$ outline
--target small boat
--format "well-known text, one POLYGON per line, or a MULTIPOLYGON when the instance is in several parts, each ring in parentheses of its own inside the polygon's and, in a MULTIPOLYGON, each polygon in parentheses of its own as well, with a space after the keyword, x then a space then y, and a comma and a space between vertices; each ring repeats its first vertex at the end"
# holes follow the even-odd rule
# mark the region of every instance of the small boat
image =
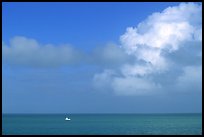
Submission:
POLYGON ((71 120, 71 119, 66 117, 65 120, 67 121, 71 120))

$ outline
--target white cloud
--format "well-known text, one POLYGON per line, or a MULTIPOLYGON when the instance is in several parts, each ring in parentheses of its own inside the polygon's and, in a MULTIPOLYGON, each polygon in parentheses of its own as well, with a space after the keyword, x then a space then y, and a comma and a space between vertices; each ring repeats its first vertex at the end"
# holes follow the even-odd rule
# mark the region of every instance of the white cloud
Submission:
POLYGON ((202 85, 202 66, 188 66, 183 68, 183 74, 177 78, 177 85, 176 85, 178 89, 182 92, 183 90, 183 92, 191 90, 195 92, 200 91, 201 91, 202 85))
POLYGON ((98 65, 107 66, 113 66, 111 67, 115 66, 120 65, 126 62, 131 62, 132 60, 132 56, 125 53, 125 51, 117 45, 110 43, 112 44, 107 44, 106 46, 102 47, 98 47, 94 49, 92 54, 89 55, 91 55, 89 60, 91 60, 89 61, 98 65))
POLYGON ((94 87, 97 89, 104 91, 110 88, 110 84, 114 75, 116 74, 116 72, 112 70, 107 69, 105 70, 101 73, 95 74, 93 79, 94 83, 94 87))
POLYGON ((126 64, 121 67, 121 71, 124 76, 144 76, 152 72, 152 68, 148 65, 152 65, 150 64, 148 64, 144 66, 135 64, 134 65, 126 64))
MULTIPOLYGON (((188 65, 201 65, 200 58, 202 55, 201 49, 202 35, 202 5, 194 3, 181 3, 179 6, 169 7, 161 12, 157 12, 152 14, 148 18, 137 25, 137 27, 128 27, 125 33, 120 37, 121 47, 128 55, 132 55, 132 58, 134 58, 134 63, 124 62, 119 69, 121 71, 116 73, 119 75, 109 75, 109 79, 108 84, 115 93, 119 95, 140 95, 145 94, 147 95, 153 92, 158 92, 158 89, 161 89, 165 90, 165 87, 159 83, 155 84, 152 77, 158 76, 156 77, 167 75, 170 70, 175 67, 177 68, 181 67, 179 71, 184 70, 184 74, 178 78, 178 82, 181 85, 175 88, 181 89, 185 84, 183 83, 189 84, 194 82, 189 80, 190 76, 197 80, 195 82, 200 84, 201 80, 197 73, 192 72, 190 73, 186 71, 191 71, 192 68, 185 67, 188 65), (191 50, 193 53, 185 55, 185 53, 190 53, 191 50), (183 50, 185 52, 182 54, 183 50), (189 57, 185 57, 189 55, 189 57)), ((160 82, 164 78, 158 78, 160 82)), ((100 77, 100 73, 98 76, 100 77)))
POLYGON ((181 42, 188 41, 193 41, 197 40, 201 41, 201 32, 202 28, 201 23, 201 5, 196 4, 192 3, 183 3, 178 6, 166 8, 162 13, 154 13, 150 16, 144 21, 139 24, 136 28, 128 27, 126 33, 120 37, 121 42, 124 49, 128 54, 134 54, 137 59, 141 59, 147 62, 152 64, 155 69, 153 70, 160 69, 167 69, 165 58, 161 55, 161 51, 164 50, 171 52, 178 50, 180 46, 184 46, 181 42))
POLYGON ((153 83, 151 80, 150 80, 143 78, 133 77, 135 76, 120 77, 114 70, 106 69, 101 73, 95 74, 93 79, 94 85, 95 88, 104 92, 107 91, 112 90, 118 95, 141 95, 149 93, 148 94, 148 95, 153 94, 155 94, 151 91, 156 90, 158 90, 162 87, 158 84, 153 83))
POLYGON ((95 74, 93 78, 95 88, 102 90, 111 90, 120 95, 147 95, 156 93, 161 88, 165 90, 164 86, 169 84, 169 80, 164 80, 162 76, 171 80, 175 79, 178 84, 172 87, 179 89, 184 90, 185 85, 192 85, 192 83, 197 84, 197 87, 201 85, 201 73, 202 44, 202 5, 194 3, 181 3, 179 6, 169 7, 162 11, 154 13, 135 27, 128 27, 125 32, 120 38, 121 45, 119 46, 111 44, 102 48, 98 48, 90 54, 85 56, 80 52, 69 45, 58 45, 58 46, 49 44, 45 45, 40 44, 36 40, 24 37, 14 37, 11 41, 9 46, 2 42, 3 57, 3 61, 10 64, 19 65, 45 67, 50 67, 74 64, 83 60, 88 61, 85 63, 95 64, 101 67, 105 67, 104 72, 95 74), (169 74, 170 70, 176 70, 177 72, 169 74), (184 71, 183 75, 178 75, 180 71, 184 71), (153 81, 157 78, 157 82, 153 81), (162 85, 162 81, 166 84, 162 85), (172 78, 169 77, 173 74, 172 78))
POLYGON ((142 95, 146 94, 150 95, 151 94, 155 94, 151 91, 158 90, 160 87, 160 85, 156 85, 156 84, 148 80, 142 78, 134 77, 128 77, 130 76, 123 78, 119 77, 115 77, 112 82, 111 85, 114 91, 117 95, 142 95))
POLYGON ((68 45, 63 45, 57 46, 49 44, 45 45, 43 45, 39 44, 36 40, 20 36, 17 36, 12 39, 11 39, 9 47, 4 44, 2 49, 3 54, 3 58, 5 62, 13 65, 20 65, 31 66, 50 67, 70 64, 75 63, 80 60, 81 54, 70 46, 68 45))

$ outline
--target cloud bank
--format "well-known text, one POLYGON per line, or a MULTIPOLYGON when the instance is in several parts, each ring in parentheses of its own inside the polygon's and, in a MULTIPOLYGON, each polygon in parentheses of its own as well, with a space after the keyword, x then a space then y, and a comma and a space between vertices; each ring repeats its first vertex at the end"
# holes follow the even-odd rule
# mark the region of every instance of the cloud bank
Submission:
POLYGON ((131 55, 126 54, 125 51, 114 44, 107 44, 106 46, 100 47, 96 47, 93 51, 89 53, 84 52, 80 51, 82 50, 76 49, 72 46, 68 44, 59 45, 45 44, 40 44, 37 40, 30 38, 29 38, 22 36, 15 36, 10 40, 10 44, 6 45, 3 41, 2 44, 3 62, 7 64, 16 66, 33 67, 38 67, 40 68, 49 67, 49 68, 65 66, 80 65, 86 64, 99 66, 102 67, 114 67, 119 66, 126 62, 129 62, 134 61, 133 56, 131 55))
MULTIPOLYGON (((121 65, 120 70, 117 75, 113 75, 109 72, 112 72, 116 69, 109 70, 107 74, 106 70, 100 74, 95 74, 94 81, 95 85, 98 83, 107 83, 104 85, 111 87, 113 91, 117 94, 122 95, 147 95, 158 92, 162 90, 166 91, 169 86, 165 86, 162 84, 163 78, 173 69, 177 68, 179 73, 172 74, 173 80, 178 83, 170 86, 179 90, 183 90, 187 83, 189 87, 194 87, 195 83, 199 83, 197 86, 196 90, 201 90, 201 86, 199 86, 201 81, 201 61, 202 53, 201 49, 202 35, 202 5, 194 3, 181 3, 179 6, 169 7, 161 12, 156 12, 151 15, 145 20, 138 24, 137 27, 128 27, 125 33, 120 37, 121 47, 125 52, 126 54, 134 56, 134 63, 125 63, 121 65), (101 78, 105 76, 108 78, 101 78)), ((171 84, 171 82, 167 82, 167 85, 171 84)), ((187 90, 191 89, 185 88, 187 90)))
POLYGON ((62 65, 67 65, 74 64, 78 62, 79 62, 82 57, 82 55, 80 52, 69 45, 60 45, 58 46, 49 44, 45 45, 39 44, 36 40, 28 38, 21 36, 16 36, 10 40, 10 45, 8 46, 4 43, 2 43, 3 56, 3 60, 5 63, 9 63, 11 65, 16 65, 38 67, 54 67, 62 65))
POLYGON ((109 44, 103 47, 99 47, 95 49, 90 53, 86 53, 74 48, 67 44, 62 45, 42 44, 33 39, 19 36, 12 38, 9 45, 6 45, 3 41, 2 43, 3 63, 11 65, 34 67, 53 67, 68 66, 78 64, 83 64, 100 67, 102 71, 93 75, 93 85, 96 90, 107 91, 112 91, 118 95, 150 95, 168 91, 169 87, 170 87, 176 91, 201 91, 202 57, 202 5, 195 3, 181 3, 179 6, 169 7, 160 12, 153 13, 135 27, 128 27, 125 33, 119 37, 120 43, 119 45, 109 44))

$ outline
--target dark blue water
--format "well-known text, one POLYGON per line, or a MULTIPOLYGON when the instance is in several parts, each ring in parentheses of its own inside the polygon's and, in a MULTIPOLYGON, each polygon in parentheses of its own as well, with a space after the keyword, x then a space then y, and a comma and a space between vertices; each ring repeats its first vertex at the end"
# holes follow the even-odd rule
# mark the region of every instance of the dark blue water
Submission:
POLYGON ((63 114, 48 115, 46 114, 43 115, 31 114, 24 115, 20 114, 3 114, 2 119, 2 128, 3 135, 8 134, 18 134, 22 135, 26 134, 33 135, 41 135, 45 134, 54 135, 73 134, 92 135, 127 135, 135 134, 136 135, 151 135, 155 134, 170 135, 182 134, 193 135, 202 135, 202 114, 70 114, 69 117, 72 121, 65 121, 65 115, 63 114))

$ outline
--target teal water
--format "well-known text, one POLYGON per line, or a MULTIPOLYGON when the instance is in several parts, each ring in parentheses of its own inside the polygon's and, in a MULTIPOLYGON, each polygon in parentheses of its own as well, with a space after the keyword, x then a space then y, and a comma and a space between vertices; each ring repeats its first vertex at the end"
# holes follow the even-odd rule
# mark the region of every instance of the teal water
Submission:
POLYGON ((9 134, 18 134, 22 135, 26 134, 33 135, 41 135, 45 134, 54 135, 73 134, 92 135, 133 135, 131 134, 140 135, 156 135, 160 134, 165 135, 174 135, 178 134, 181 135, 185 134, 190 135, 202 135, 202 114, 71 114, 67 117, 71 118, 71 121, 65 121, 65 115, 63 114, 48 115, 32 114, 3 114, 2 119, 2 135, 9 134))

